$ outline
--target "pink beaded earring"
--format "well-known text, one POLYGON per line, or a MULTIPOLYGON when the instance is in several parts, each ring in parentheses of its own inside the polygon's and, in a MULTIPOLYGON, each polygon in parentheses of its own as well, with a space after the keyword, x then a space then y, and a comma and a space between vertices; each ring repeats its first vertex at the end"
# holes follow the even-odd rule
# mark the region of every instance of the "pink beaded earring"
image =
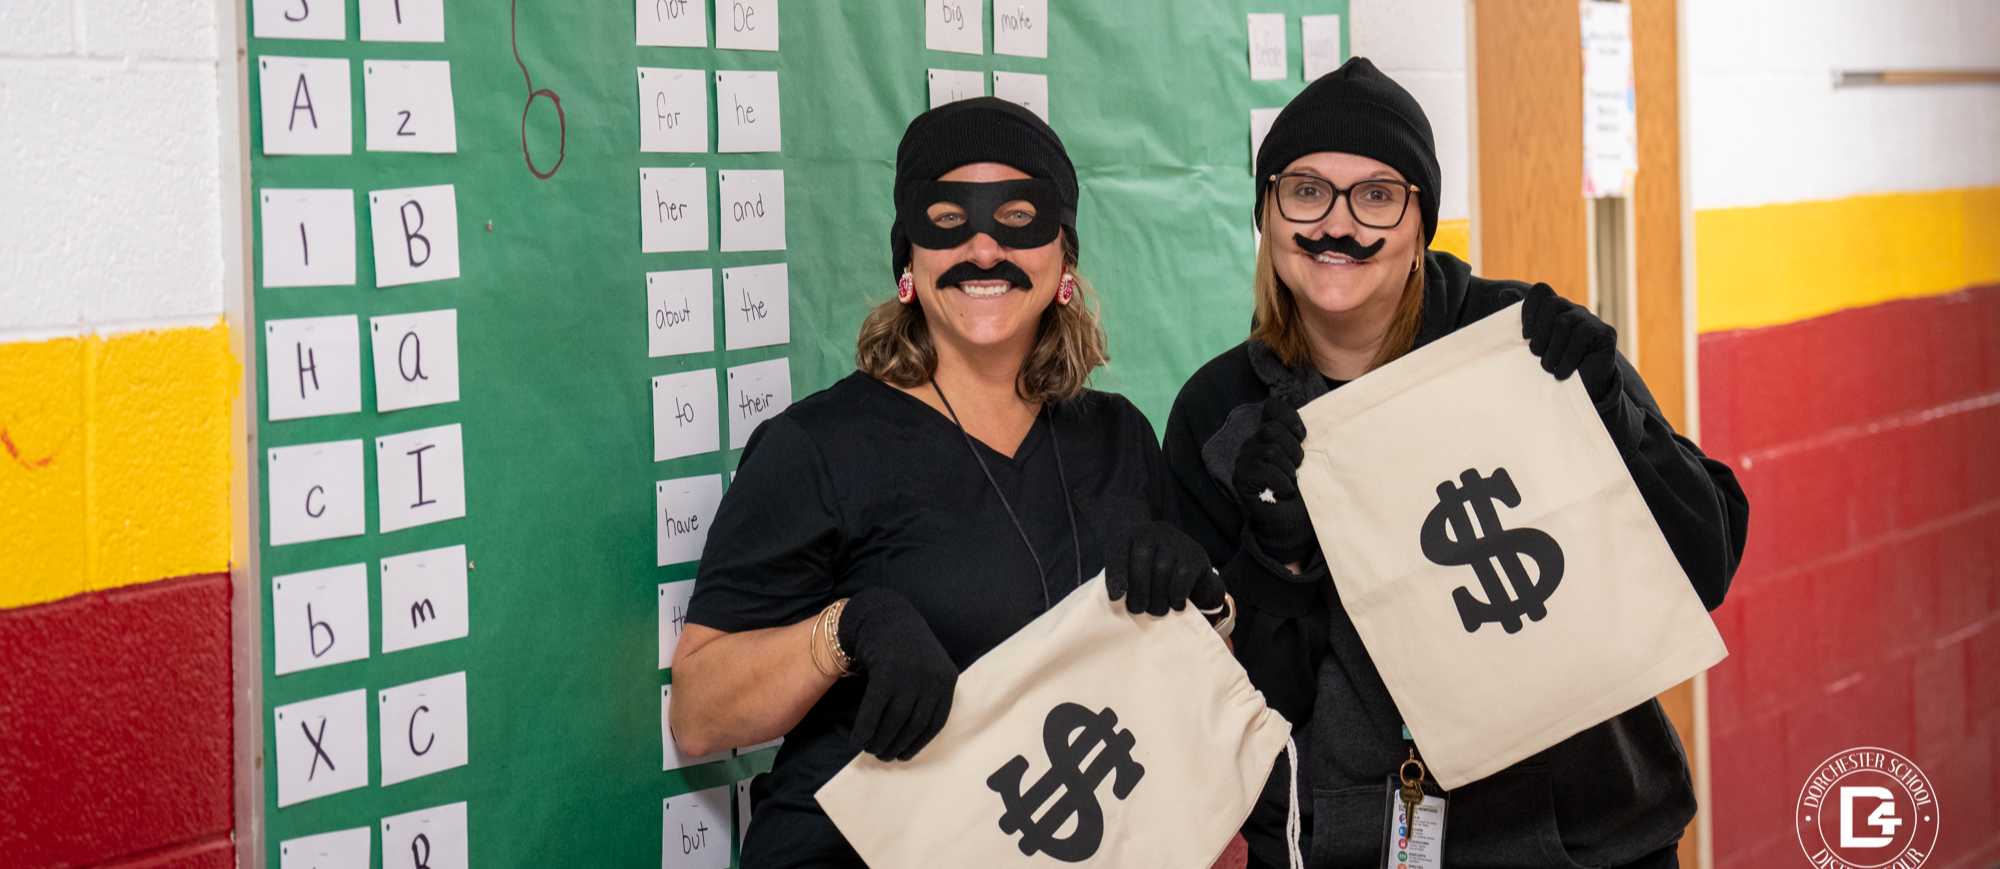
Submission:
POLYGON ((902 274, 898 282, 898 300, 904 304, 910 304, 916 300, 916 294, 913 276, 907 268, 902 274))
POLYGON ((1061 305, 1068 305, 1075 295, 1076 285, 1073 275, 1066 272, 1061 280, 1056 298, 1056 302, 1061 305))

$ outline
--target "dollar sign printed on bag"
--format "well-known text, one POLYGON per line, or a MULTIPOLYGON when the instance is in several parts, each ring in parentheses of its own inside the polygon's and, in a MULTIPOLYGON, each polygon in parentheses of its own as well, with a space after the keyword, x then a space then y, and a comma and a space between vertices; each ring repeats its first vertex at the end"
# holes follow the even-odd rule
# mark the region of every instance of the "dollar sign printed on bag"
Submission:
POLYGON ((1001 796, 1005 810, 998 823, 1004 834, 1021 833, 1020 850, 1030 857, 1039 851, 1064 862, 1081 862, 1096 854, 1104 834, 1104 814, 1095 794, 1096 788, 1114 773, 1113 794, 1123 801, 1144 775, 1146 769, 1130 756, 1137 742, 1130 730, 1114 730, 1118 715, 1109 708, 1097 713, 1075 703, 1061 703, 1051 710, 1043 725, 1043 743, 1052 768, 1032 786, 1023 790, 1023 780, 1030 763, 1019 754, 988 777, 986 784, 1001 796), (1033 816, 1060 788, 1064 793, 1037 821, 1033 816), (1055 837, 1074 816, 1075 829, 1065 838, 1055 837), (1102 749, 1086 769, 1081 765, 1101 743, 1102 749))
POLYGON ((1474 633, 1485 623, 1498 622, 1509 635, 1523 630, 1522 615, 1536 622, 1547 616, 1546 600, 1554 593, 1564 573, 1563 549, 1549 534, 1534 528, 1506 529, 1501 525, 1493 501, 1513 509, 1522 499, 1506 468, 1497 468, 1490 477, 1481 477, 1475 469, 1464 470, 1458 486, 1447 480, 1436 486, 1439 502, 1422 523, 1419 540, 1424 555, 1434 563, 1447 566, 1468 565, 1473 567, 1486 598, 1483 602, 1462 586, 1454 590, 1453 598, 1467 633, 1474 633), (1539 576, 1531 580, 1522 559, 1523 555, 1535 562, 1539 576), (1495 561, 1505 573, 1513 593, 1511 598, 1494 567, 1495 561))

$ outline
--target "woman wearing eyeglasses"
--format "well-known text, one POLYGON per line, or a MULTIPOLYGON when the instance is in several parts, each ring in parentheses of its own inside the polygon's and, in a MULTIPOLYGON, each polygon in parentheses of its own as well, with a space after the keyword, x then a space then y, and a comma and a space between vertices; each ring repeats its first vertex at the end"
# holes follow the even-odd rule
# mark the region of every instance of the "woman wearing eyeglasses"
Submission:
MULTIPOLYGON (((1309 867, 1377 865, 1399 837, 1388 823, 1389 781, 1412 750, 1397 710, 1330 581, 1319 543, 1341 535, 1316 533, 1295 484, 1305 430, 1296 408, 1413 350, 1520 301, 1524 336, 1552 377, 1579 376, 1685 572, 1710 610, 1720 604, 1744 546, 1747 504, 1731 472, 1672 431, 1634 369, 1616 353, 1614 329, 1545 286, 1479 278, 1451 254, 1426 250, 1436 228, 1440 176, 1429 122, 1414 98, 1362 57, 1310 84, 1279 116, 1257 154, 1257 218, 1262 232, 1253 281, 1255 311, 1249 340, 1210 361, 1184 386, 1173 407, 1163 445, 1185 529, 1206 549, 1238 605, 1235 653, 1271 705, 1293 722, 1299 749, 1300 844, 1309 867)), ((1445 865, 1473 867, 1669 867, 1696 803, 1681 746, 1656 701, 1647 702, 1507 769, 1450 793, 1443 852, 1445 865)), ((1286 768, 1281 757, 1263 799, 1244 827, 1252 867, 1286 865, 1286 768)))

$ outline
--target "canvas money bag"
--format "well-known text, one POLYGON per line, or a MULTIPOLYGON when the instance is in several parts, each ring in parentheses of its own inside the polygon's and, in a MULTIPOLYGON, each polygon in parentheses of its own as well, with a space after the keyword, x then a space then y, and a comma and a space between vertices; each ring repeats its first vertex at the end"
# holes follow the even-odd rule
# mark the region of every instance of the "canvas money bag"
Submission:
POLYGON ((961 673, 946 727, 909 762, 884 762, 862 753, 817 792, 817 800, 863 859, 874 869, 934 869, 941 866, 1012 867, 1084 866, 1207 869, 1243 823, 1289 737, 1290 724, 1268 707, 1224 644, 1193 607, 1158 618, 1128 613, 1122 602, 1109 600, 1100 573, 961 673))
POLYGON ((1298 482, 1340 598, 1430 770, 1448 790, 1483 778, 1648 700, 1723 659, 1724 646, 1625 466, 1578 377, 1559 382, 1543 369, 1522 338, 1518 303, 1308 403, 1299 413, 1308 429, 1298 482))

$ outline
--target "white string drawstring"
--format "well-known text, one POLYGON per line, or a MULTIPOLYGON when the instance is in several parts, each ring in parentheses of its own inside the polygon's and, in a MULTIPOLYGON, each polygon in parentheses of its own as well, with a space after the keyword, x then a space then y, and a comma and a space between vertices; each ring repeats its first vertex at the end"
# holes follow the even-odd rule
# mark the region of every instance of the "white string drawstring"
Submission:
POLYGON ((1304 863, 1299 844, 1301 829, 1298 789, 1297 751, 1294 740, 1288 736, 1286 751, 1290 773, 1289 800, 1286 831, 1290 869, 1303 869, 1304 863))

